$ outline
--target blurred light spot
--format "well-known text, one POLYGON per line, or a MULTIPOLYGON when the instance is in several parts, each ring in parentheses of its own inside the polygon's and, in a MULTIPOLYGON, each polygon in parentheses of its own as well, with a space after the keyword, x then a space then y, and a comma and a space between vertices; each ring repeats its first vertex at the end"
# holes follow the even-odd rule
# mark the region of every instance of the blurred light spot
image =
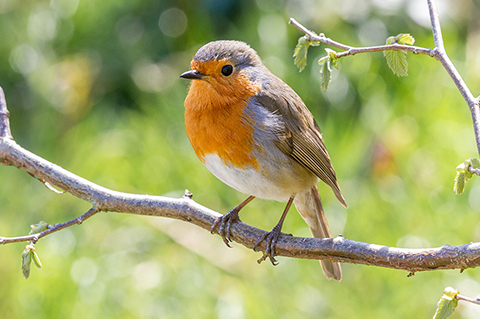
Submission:
POLYGON ((179 9, 174 7, 166 10, 161 13, 158 24, 163 34, 169 37, 177 37, 181 35, 185 32, 187 25, 188 21, 187 17, 183 11, 179 9))
POLYGON ((157 92, 164 91, 169 89, 173 86, 175 82, 173 79, 178 79, 178 75, 174 77, 175 72, 172 68, 165 64, 159 63, 154 63, 148 60, 141 60, 134 65, 131 75, 136 85, 142 90, 148 92, 157 92))
POLYGON ((36 50, 31 46, 27 44, 21 44, 14 48, 11 53, 9 57, 9 61, 12 68, 16 71, 25 75, 35 70, 39 62, 40 57, 36 50))
POLYGON ((374 132, 378 133, 383 130, 391 115, 391 109, 388 109, 384 100, 382 96, 376 95, 369 99, 364 105, 361 114, 361 120, 365 128, 368 128, 374 132))
POLYGON ((452 200, 453 192, 451 188, 442 187, 438 187, 430 192, 429 203, 432 208, 436 213, 445 214, 449 214, 454 210, 455 206, 455 201, 452 200))
POLYGON ((467 41, 466 60, 464 64, 470 66, 465 71, 472 80, 466 79, 467 84, 469 82, 476 81, 480 72, 480 54, 477 53, 480 52, 480 29, 475 31, 469 31, 467 41))
POLYGON ((285 41, 286 37, 286 25, 288 21, 280 16, 276 15, 268 15, 261 18, 258 25, 258 33, 260 37, 262 42, 267 44, 279 46, 285 41))
POLYGON ((480 191, 480 185, 479 185, 472 188, 469 193, 468 200, 470 206, 472 210, 476 211, 480 211, 480 195, 479 197, 480 191))
POLYGON ((49 247, 49 251, 60 256, 69 256, 75 247, 76 243, 75 237, 69 229, 65 229, 64 231, 58 232, 54 235, 48 236, 47 240, 49 247))
POLYGON ((385 140, 389 141, 389 145, 391 150, 397 150, 400 148, 406 147, 412 143, 416 139, 418 132, 418 125, 416 121, 413 117, 407 116, 402 116, 394 120, 391 124, 388 129, 385 140))
POLYGON ((336 10, 342 18, 350 22, 354 22, 361 21, 365 20, 370 13, 371 9, 371 5, 370 1, 345 0, 340 1, 336 1, 335 5, 331 7, 336 10))
POLYGON ((56 11, 56 13, 65 18, 67 18, 73 15, 77 10, 79 2, 79 0, 50 0, 50 7, 56 11))
POLYGON ((142 37, 144 33, 144 26, 143 22, 139 19, 135 17, 130 16, 126 16, 118 21, 115 27, 116 32, 120 42, 126 46, 132 45, 138 42, 142 37))
MULTIPOLYGON (((126 251, 123 250, 121 251, 103 255, 103 266, 109 270, 105 275, 104 279, 120 278, 128 276, 131 274, 131 269, 132 265, 136 262, 134 257, 126 251)), ((101 243, 105 245, 105 241, 101 243)), ((116 251, 113 248, 112 251, 116 251)))
POLYGON ((478 223, 477 223, 474 233, 474 235, 472 239, 475 242, 479 242, 480 240, 480 222, 478 223))
POLYGON ((434 187, 438 185, 439 181, 437 172, 437 161, 432 158, 431 153, 428 149, 423 148, 413 152, 410 156, 408 160, 408 172, 413 178, 416 183, 421 186, 428 187, 434 187))
POLYGON ((259 8, 264 11, 268 12, 282 10, 285 5, 285 1, 283 0, 256 0, 256 3, 259 8))
POLYGON ((464 157, 468 157, 472 150, 475 149, 475 139, 473 131, 471 128, 467 128, 469 129, 458 129, 454 131, 454 145, 453 145, 456 151, 459 155, 464 157))
POLYGON ((83 303, 87 305, 92 305, 100 303, 104 294, 105 290, 105 284, 97 281, 91 285, 87 287, 86 286, 82 286, 79 288, 78 295, 83 303))
POLYGON ((397 241, 396 246, 402 248, 409 248, 413 249, 418 248, 430 248, 431 246, 430 242, 428 240, 421 236, 409 235, 407 235, 402 237, 397 241))
MULTIPOLYGON (((427 1, 410 0, 407 6, 407 12, 410 17, 418 24, 425 27, 430 28, 431 26, 430 18, 429 13, 427 1)), ((445 16, 445 13, 449 10, 447 1, 436 1, 440 20, 441 22, 445 16)))
POLYGON ((29 284, 18 285, 20 289, 19 288, 18 295, 19 303, 26 309, 30 311, 34 310, 41 309, 44 299, 44 293, 40 286, 34 282, 30 282, 29 284))
POLYGON ((0 0, 0 14, 3 14, 8 12, 14 9, 17 4, 19 4, 21 3, 17 0, 0 0))
POLYGON ((112 158, 124 156, 127 152, 127 148, 129 139, 128 138, 133 132, 126 130, 115 129, 111 129, 113 130, 105 131, 103 134, 99 136, 96 144, 97 146, 97 155, 106 158, 112 158))
POLYGON ((387 36, 387 31, 385 26, 383 22, 379 20, 375 19, 374 20, 370 20, 366 22, 361 25, 358 31, 358 35, 360 40, 362 44, 367 46, 383 44, 385 43, 387 36))
POLYGON ((39 11, 34 11, 30 14, 28 22, 28 31, 31 38, 45 41, 49 41, 53 39, 56 35, 57 31, 57 19, 55 15, 49 10, 37 10, 39 11))
POLYGON ((279 78, 283 78, 285 74, 285 65, 283 61, 279 58, 276 56, 270 56, 265 59, 262 59, 266 67, 274 74, 279 78))
MULTIPOLYGON (((328 89, 325 93, 326 98, 332 103, 332 107, 339 109, 348 109, 352 105, 355 94, 350 88, 347 78, 340 72, 333 72, 332 81, 329 85, 328 89)), ((314 72, 317 77, 320 78, 319 73, 314 72)))
POLYGON ((406 187, 403 179, 395 175, 389 175, 379 180, 378 184, 378 191, 381 198, 386 201, 392 203, 398 203, 404 201, 406 197, 407 192, 406 191, 406 187))
POLYGON ((147 289, 151 289, 157 287, 160 283, 162 279, 162 273, 159 264, 153 261, 148 261, 139 264, 135 266, 132 272, 132 278, 134 282, 133 283, 138 291, 142 291, 147 289))
MULTIPOLYGON (((302 17, 302 21, 304 25, 308 25, 311 21, 321 21, 321 14, 326 12, 328 10, 321 10, 320 5, 322 4, 318 1, 312 0, 287 0, 285 11, 289 13, 289 16, 294 17, 302 17)), ((263 9, 260 5, 260 1, 257 1, 258 6, 263 9)))
POLYGON ((243 297, 240 292, 233 287, 229 290, 221 293, 217 302, 216 309, 217 314, 219 318, 228 318, 230 319, 245 318, 245 314, 243 306, 243 297))
MULTIPOLYGON (((121 227, 110 233, 109 234, 102 243, 102 248, 103 248, 109 251, 134 251, 139 252, 139 247, 145 246, 152 241, 154 236, 152 232, 151 228, 140 226, 134 227, 133 225, 128 227, 121 227)), ((159 243, 159 239, 157 235, 155 238, 156 243, 159 243)), ((135 139, 136 142, 139 139, 135 139)))
POLYGON ((365 70, 365 76, 362 76, 358 85, 358 90, 362 98, 366 100, 370 99, 374 95, 384 95, 386 86, 384 79, 379 75, 375 72, 369 72, 367 67, 365 70))
POLYGON ((397 171, 397 167, 392 154, 388 148, 379 140, 377 140, 374 147, 371 162, 372 175, 376 178, 382 178, 385 176, 395 174, 397 171))
POLYGON ((98 272, 98 268, 96 264, 91 259, 86 257, 82 257, 74 262, 70 270, 70 275, 73 281, 78 284, 84 286, 88 286, 92 284, 95 280, 98 272))
POLYGON ((302 288, 300 289, 301 293, 297 294, 295 300, 298 308, 302 311, 316 318, 321 318, 327 308, 327 301, 323 295, 319 291, 318 287, 314 287, 307 285, 302 285, 302 288))
POLYGON ((166 157, 158 156, 153 156, 148 158, 143 162, 142 169, 142 173, 144 178, 151 183, 155 185, 159 185, 165 180, 168 173, 170 165, 167 163, 166 157))
POLYGON ((381 9, 387 13, 395 13, 399 11, 404 2, 404 0, 373 0, 372 3, 377 7, 381 9))
POLYGON ((94 78, 96 71, 96 67, 89 57, 82 55, 77 55, 69 57, 53 66, 52 70, 53 76, 50 87, 46 91, 46 98, 59 110, 65 113, 75 114, 84 113, 90 109, 90 105, 89 100, 94 78))

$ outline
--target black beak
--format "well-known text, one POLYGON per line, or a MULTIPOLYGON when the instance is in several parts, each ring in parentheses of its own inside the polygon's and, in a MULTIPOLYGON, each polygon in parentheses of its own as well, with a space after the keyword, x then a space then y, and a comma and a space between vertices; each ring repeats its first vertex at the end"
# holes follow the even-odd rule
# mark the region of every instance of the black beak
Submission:
POLYGON ((199 79, 199 80, 204 78, 205 76, 205 75, 196 70, 190 70, 185 72, 180 75, 180 78, 191 79, 199 79))

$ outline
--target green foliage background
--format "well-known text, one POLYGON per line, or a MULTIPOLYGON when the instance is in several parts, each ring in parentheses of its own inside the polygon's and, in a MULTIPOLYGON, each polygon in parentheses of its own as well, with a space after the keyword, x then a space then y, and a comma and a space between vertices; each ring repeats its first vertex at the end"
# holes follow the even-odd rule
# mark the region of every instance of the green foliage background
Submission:
MULTIPOLYGON (((355 46, 383 44, 388 36, 411 32, 419 46, 433 47, 424 1, 383 1, 217 0, 189 1, 1 0, 0 5, 0 85, 5 89, 14 138, 23 147, 89 180, 115 190, 133 193, 180 196, 187 187, 199 203, 225 213, 245 197, 214 178, 195 156, 184 131, 183 104, 189 82, 177 77, 189 68, 190 59, 200 46, 215 39, 245 40, 256 49, 268 67, 298 92, 319 122, 349 208, 344 210, 324 184, 320 187, 333 234, 341 234, 350 239, 391 246, 416 248, 463 244, 480 240, 480 182, 474 177, 460 197, 452 192, 456 165, 477 154, 468 107, 440 64, 430 57, 408 55, 409 77, 398 78, 390 71, 381 52, 340 59, 327 93, 320 89, 318 58, 324 54, 324 46, 310 48, 307 68, 300 74, 293 63, 292 53, 301 32, 286 23, 292 16, 309 28, 341 42, 355 46)), ((108 213, 39 241, 36 248, 44 266, 41 270, 33 268, 29 280, 22 278, 20 256, 26 243, 0 246, 0 314, 5 318, 431 318, 444 288, 450 285, 471 298, 480 293, 480 270, 427 272, 407 278, 407 272, 356 265, 343 265, 344 277, 341 283, 325 280, 317 261, 280 258, 278 267, 255 263, 260 255, 237 245, 232 250, 224 246, 220 238, 186 223, 164 219, 108 213)), ((42 220, 52 224, 72 219, 86 211, 90 206, 68 194, 56 195, 23 171, 4 166, 0 168, 0 236, 27 235, 30 225, 42 220)), ((441 1, 441 18, 447 52, 476 95, 479 87, 480 7, 472 1, 441 1)), ((276 223, 285 204, 256 200, 242 212, 243 221, 268 230, 276 223)), ((311 236, 302 219, 292 210, 283 229, 298 236, 311 236)), ((452 318, 479 318, 480 308, 461 303, 452 318)))

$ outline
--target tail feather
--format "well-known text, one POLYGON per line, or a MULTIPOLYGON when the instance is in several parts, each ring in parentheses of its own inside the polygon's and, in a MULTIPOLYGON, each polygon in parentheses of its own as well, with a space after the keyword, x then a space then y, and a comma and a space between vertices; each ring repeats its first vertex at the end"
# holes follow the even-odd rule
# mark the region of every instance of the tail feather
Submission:
MULTIPOLYGON (((312 233, 315 238, 329 238, 331 235, 327 220, 324 213, 320 197, 317 186, 315 184, 310 190, 304 193, 297 194, 294 200, 295 205, 300 214, 309 226, 312 233)), ((329 279, 333 279, 340 281, 342 277, 342 273, 340 264, 341 263, 321 260, 320 262, 325 276, 329 279)))

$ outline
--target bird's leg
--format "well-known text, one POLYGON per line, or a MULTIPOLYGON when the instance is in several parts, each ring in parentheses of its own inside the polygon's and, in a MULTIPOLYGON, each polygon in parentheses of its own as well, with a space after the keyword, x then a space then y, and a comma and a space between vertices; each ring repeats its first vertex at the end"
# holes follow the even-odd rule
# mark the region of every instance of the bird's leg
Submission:
POLYGON ((216 227, 219 226, 218 234, 222 237, 225 244, 230 248, 229 241, 232 241, 231 236, 230 227, 233 222, 240 221, 239 216, 239 211, 255 198, 254 196, 250 196, 242 202, 237 206, 233 208, 230 212, 216 219, 212 226, 210 230, 212 234, 213 234, 216 227))
POLYGON ((289 200, 281 217, 279 221, 275 227, 269 232, 262 236, 255 244, 253 249, 256 251, 257 246, 263 241, 266 240, 266 248, 264 252, 262 258, 258 259, 258 263, 262 262, 268 257, 273 265, 277 265, 278 263, 275 258, 276 252, 275 248, 278 238, 281 233, 282 226, 288 212, 294 200, 294 195, 289 200))

